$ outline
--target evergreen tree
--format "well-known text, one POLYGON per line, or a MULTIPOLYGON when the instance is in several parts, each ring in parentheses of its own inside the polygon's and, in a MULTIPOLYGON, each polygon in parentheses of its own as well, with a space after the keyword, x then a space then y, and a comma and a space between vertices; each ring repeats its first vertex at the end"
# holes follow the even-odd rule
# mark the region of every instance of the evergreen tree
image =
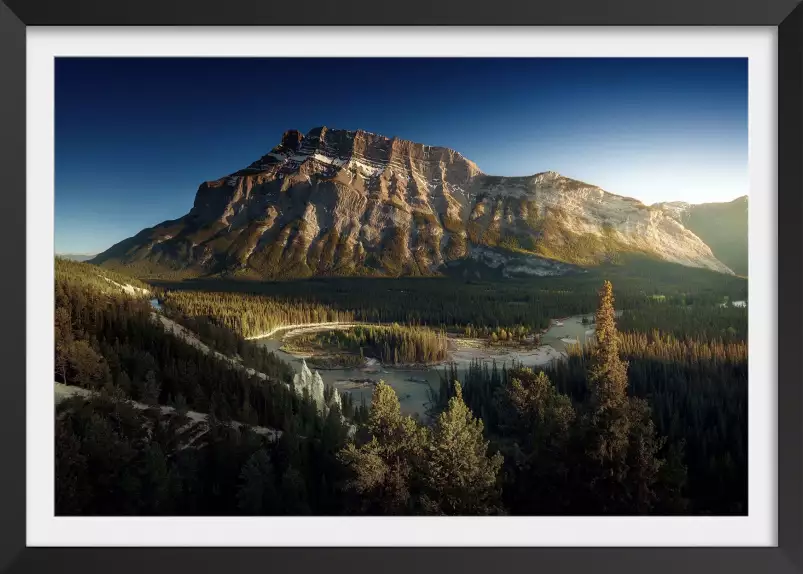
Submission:
POLYGON ((115 380, 115 386, 123 392, 124 394, 129 395, 132 389, 132 384, 130 379, 128 375, 125 371, 120 371, 118 375, 115 380))
POLYGON ((297 469, 290 467, 284 474, 281 481, 280 494, 281 506, 282 514, 291 515, 308 515, 311 511, 308 500, 307 490, 303 475, 297 469))
POLYGON ((596 341, 592 348, 588 370, 589 398, 585 410, 580 439, 587 455, 587 464, 582 467, 581 473, 588 473, 578 481, 578 485, 586 484, 591 488, 584 503, 602 513, 648 513, 654 508, 661 468, 664 462, 658 455, 666 439, 657 436, 647 403, 641 399, 627 396, 627 363, 620 358, 619 335, 616 327, 612 283, 605 281, 599 293, 599 304, 596 315, 596 341))
POLYGON ((596 314, 596 345, 592 348, 588 377, 591 394, 592 407, 598 414, 607 410, 620 408, 626 400, 627 380, 627 364, 619 357, 619 335, 616 328, 615 319, 614 300, 611 282, 606 280, 599 293, 599 302, 596 314))
POLYGON ((498 453, 488 457, 488 442, 483 438, 483 422, 474 417, 463 400, 461 386, 455 382, 455 394, 450 400, 447 408, 437 419, 427 448, 423 477, 426 495, 425 506, 429 512, 450 515, 472 515, 498 513, 500 509, 497 476, 502 464, 502 455, 498 453))
POLYGON ((154 371, 149 370, 146 374, 142 387, 142 391, 141 398, 143 403, 150 405, 157 405, 159 402, 159 398, 161 386, 157 380, 154 371))
POLYGON ((544 371, 534 373, 530 368, 519 368, 509 372, 510 382, 504 389, 500 402, 500 408, 503 412, 501 424, 506 431, 512 431, 518 436, 523 436, 535 453, 548 450, 562 450, 576 415, 574 408, 569 397, 558 392, 544 371))
POLYGON ((69 350, 72 344, 73 338, 70 314, 68 308, 59 306, 55 310, 55 365, 56 373, 61 379, 63 383, 68 384, 67 371, 69 367, 69 350))
POLYGON ((183 394, 179 393, 176 397, 173 405, 178 416, 183 417, 187 415, 188 410, 188 405, 186 399, 183 394))
POLYGON ((362 512, 392 514, 405 514, 411 511, 415 503, 410 494, 413 469, 419 467, 424 445, 427 439, 426 429, 419 426, 412 418, 402 416, 398 399, 393 388, 381 381, 375 389, 365 430, 368 436, 362 446, 351 444, 339 453, 339 458, 351 473, 351 477, 346 483, 346 489, 355 494, 362 512))
POLYGON ((94 350, 87 340, 73 340, 65 349, 66 358, 62 359, 57 356, 57 365, 64 369, 65 362, 70 384, 75 384, 85 388, 98 389, 111 378, 108 366, 101 355, 94 350))
POLYGON ((245 514, 256 515, 267 515, 274 514, 276 510, 275 506, 277 498, 274 467, 265 449, 258 449, 243 466, 240 476, 240 486, 237 493, 237 503, 239 510, 245 514))
POLYGON ((145 451, 144 456, 145 460, 142 469, 140 503, 143 507, 142 512, 148 514, 160 515, 169 514, 170 509, 174 478, 171 473, 163 451, 158 443, 152 443, 145 451))

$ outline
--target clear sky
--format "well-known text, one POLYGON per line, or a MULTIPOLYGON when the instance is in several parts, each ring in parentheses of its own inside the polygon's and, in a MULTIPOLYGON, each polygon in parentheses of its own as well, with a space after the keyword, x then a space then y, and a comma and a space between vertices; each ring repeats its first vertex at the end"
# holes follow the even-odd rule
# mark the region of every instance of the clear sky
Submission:
POLYGON ((747 193, 747 59, 119 59, 60 59, 56 61, 55 134, 56 251, 60 253, 96 253, 148 226, 183 215, 190 209, 199 183, 235 172, 270 151, 288 128, 306 132, 316 126, 367 131, 455 149, 478 164, 484 172, 496 175, 526 175, 551 170, 651 204, 658 201, 725 202, 747 193))

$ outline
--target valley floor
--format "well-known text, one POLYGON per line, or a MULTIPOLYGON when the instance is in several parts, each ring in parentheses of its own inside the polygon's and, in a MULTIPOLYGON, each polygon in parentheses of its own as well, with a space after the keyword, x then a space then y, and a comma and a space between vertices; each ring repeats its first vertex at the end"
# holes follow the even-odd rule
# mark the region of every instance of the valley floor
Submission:
MULTIPOLYGON (((430 400, 429 393, 439 387, 441 377, 453 362, 460 371, 466 371, 473 362, 494 363, 500 368, 505 364, 509 369, 514 363, 526 367, 545 367, 555 361, 566 359, 569 346, 584 342, 586 337, 593 333, 593 327, 582 322, 587 315, 578 315, 553 321, 549 329, 542 333, 540 345, 516 347, 489 344, 486 340, 449 335, 449 356, 446 360, 430 365, 384 365, 375 359, 368 358, 360 365, 318 369, 324 382, 334 386, 341 392, 351 393, 357 402, 364 400, 370 403, 374 384, 381 380, 390 385, 397 392, 403 413, 423 415, 427 412, 430 400)), ((315 354, 306 349, 288 346, 287 342, 300 335, 324 331, 345 330, 358 326, 382 326, 378 324, 354 322, 329 322, 325 323, 308 323, 274 329, 272 336, 253 339, 299 370, 303 361, 316 358, 315 354)))
MULTIPOLYGON (((514 362, 526 367, 545 366, 553 361, 566 358, 569 346, 583 343, 594 332, 593 327, 583 324, 582 320, 586 315, 580 315, 553 321, 553 325, 542 334, 542 343, 537 345, 506 346, 489 344, 487 340, 448 334, 449 348, 449 356, 446 360, 423 366, 425 368, 443 367, 455 362, 459 367, 465 367, 477 360, 482 361, 512 364, 514 362)), ((278 339, 283 343, 278 349, 296 359, 307 359, 317 356, 313 350, 287 345, 288 341, 300 335, 323 331, 346 330, 359 326, 370 326, 379 327, 383 325, 361 322, 330 322, 328 323, 312 323, 278 328, 273 330, 272 335, 284 331, 278 339)), ((364 367, 381 366, 375 360, 366 359, 364 367)), ((253 340, 268 339, 269 336, 250 338, 253 340)), ((406 368, 413 368, 421 365, 400 365, 406 368)))
POLYGON ((541 366, 546 365, 555 360, 563 359, 567 356, 565 351, 559 351, 550 345, 546 344, 531 348, 510 348, 489 346, 486 341, 479 339, 454 338, 449 340, 453 348, 449 360, 440 365, 444 366, 450 363, 456 363, 459 368, 465 368, 475 361, 479 360, 485 362, 495 361, 499 364, 505 363, 510 364, 515 363, 526 367, 541 366))

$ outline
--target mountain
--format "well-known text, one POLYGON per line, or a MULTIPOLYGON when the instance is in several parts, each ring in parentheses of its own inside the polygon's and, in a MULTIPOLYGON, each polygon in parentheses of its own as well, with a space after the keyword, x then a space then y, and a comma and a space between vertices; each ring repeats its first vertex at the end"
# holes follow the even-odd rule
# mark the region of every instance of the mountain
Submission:
POLYGON ((485 175, 476 164, 455 151, 361 131, 347 131, 319 127, 304 134, 294 130, 285 132, 279 145, 247 167, 222 178, 201 184, 189 214, 144 230, 95 257, 93 263, 127 266, 143 274, 180 273, 187 275, 232 274, 258 278, 305 277, 315 275, 427 275, 473 263, 500 268, 503 275, 559 274, 637 253, 690 266, 732 273, 700 238, 667 211, 549 171, 522 178, 485 175))
POLYGON ((87 261, 92 259, 97 256, 94 254, 76 254, 67 253, 63 254, 57 254, 57 256, 62 258, 67 259, 74 261, 82 262, 87 261))
POLYGON ((736 273, 743 276, 748 276, 748 196, 742 196, 730 202, 720 203, 691 204, 679 202, 657 204, 661 209, 699 237, 710 247, 715 257, 724 263, 736 273))

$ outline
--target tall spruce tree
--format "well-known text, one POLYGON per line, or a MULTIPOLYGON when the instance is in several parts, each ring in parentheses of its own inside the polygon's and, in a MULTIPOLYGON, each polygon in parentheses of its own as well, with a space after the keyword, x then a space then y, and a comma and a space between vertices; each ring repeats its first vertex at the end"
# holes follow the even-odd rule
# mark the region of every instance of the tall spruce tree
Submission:
POLYGON ((497 483, 498 473, 502 465, 502 455, 498 453, 488 457, 488 444, 483 435, 483 422, 475 417, 463 400, 460 382, 455 382, 455 394, 449 401, 447 409, 439 415, 434 427, 431 440, 426 451, 424 479, 427 501, 424 508, 429 512, 450 515, 463 515, 492 514, 500 512, 499 489, 497 483))
POLYGON ((582 432, 580 436, 588 457, 587 476, 577 482, 588 484, 590 488, 585 504, 602 514, 646 514, 655 510, 659 491, 673 490, 671 485, 660 484, 661 479, 670 475, 661 472, 664 461, 658 457, 666 438, 657 436, 649 407, 645 400, 628 396, 627 363, 620 358, 620 340, 616 325, 612 282, 606 280, 599 292, 599 303, 596 315, 596 341, 592 348, 588 370, 589 395, 582 432))
POLYGON ((597 412, 619 408, 626 401, 627 381, 627 364, 619 357, 620 345, 618 332, 616 328, 613 289, 611 282, 606 280, 599 292, 599 302, 596 314, 596 343, 593 347, 591 354, 591 362, 588 374, 592 405, 597 412))

